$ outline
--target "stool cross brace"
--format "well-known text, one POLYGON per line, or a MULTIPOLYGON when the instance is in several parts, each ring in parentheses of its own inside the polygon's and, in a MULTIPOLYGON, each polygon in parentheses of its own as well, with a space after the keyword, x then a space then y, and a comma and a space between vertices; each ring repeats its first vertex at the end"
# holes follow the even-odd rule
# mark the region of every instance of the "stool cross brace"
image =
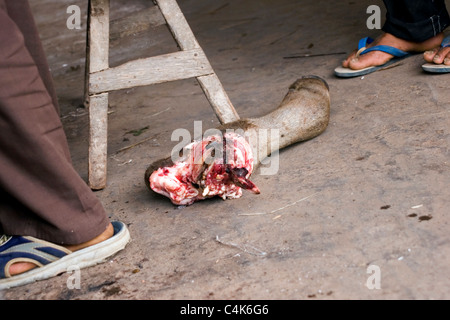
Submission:
POLYGON ((175 0, 155 0, 156 5, 134 17, 126 18, 110 22, 109 13, 109 0, 89 0, 88 18, 85 97, 89 111, 89 186, 95 190, 106 188, 107 164, 107 139, 108 93, 117 90, 190 78, 196 78, 219 120, 222 124, 238 120, 239 116, 230 101, 221 83, 196 39, 184 16, 175 0), (110 37, 125 34, 129 31, 123 22, 139 25, 139 19, 152 19, 151 25, 167 24, 181 51, 130 61, 116 67, 109 68, 109 45, 110 37))

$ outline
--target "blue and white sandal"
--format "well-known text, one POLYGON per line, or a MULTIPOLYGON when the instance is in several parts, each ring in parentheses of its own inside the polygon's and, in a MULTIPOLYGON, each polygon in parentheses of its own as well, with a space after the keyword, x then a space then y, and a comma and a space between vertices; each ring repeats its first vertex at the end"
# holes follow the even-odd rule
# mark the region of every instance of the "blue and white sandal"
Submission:
POLYGON ((121 250, 125 248, 130 239, 130 235, 128 230, 124 223, 115 220, 112 224, 114 228, 114 234, 111 238, 92 246, 73 252, 65 248, 46 241, 27 236, 0 236, 0 290, 27 284, 40 280, 47 279, 58 275, 67 271, 69 267, 85 268, 103 262, 109 257, 121 250), (19 262, 30 262, 36 264, 38 267, 18 275, 11 276, 9 273, 9 267, 13 264, 19 262))
MULTIPOLYGON (((450 65, 438 64, 431 63, 427 63, 422 65, 423 70, 427 72, 434 73, 449 73, 450 71, 450 65)), ((441 47, 450 47, 450 35, 444 38, 441 44, 441 47)))
POLYGON ((391 60, 384 64, 379 66, 373 66, 358 70, 347 68, 341 66, 336 68, 334 72, 336 76, 344 78, 355 77, 365 75, 387 67, 407 57, 411 56, 411 53, 409 53, 391 46, 383 45, 379 45, 368 48, 365 47, 374 41, 371 37, 365 37, 360 40, 358 44, 358 51, 356 57, 373 51, 380 51, 385 52, 394 56, 391 60))

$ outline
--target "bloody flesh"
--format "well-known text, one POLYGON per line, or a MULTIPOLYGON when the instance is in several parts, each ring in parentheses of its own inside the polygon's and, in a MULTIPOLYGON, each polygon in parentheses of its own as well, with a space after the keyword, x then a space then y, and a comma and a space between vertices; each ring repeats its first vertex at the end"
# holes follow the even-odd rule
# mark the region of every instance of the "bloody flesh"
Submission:
POLYGON ((197 201, 216 196, 226 199, 238 198, 242 196, 242 188, 247 189, 254 193, 260 193, 259 189, 249 179, 254 167, 254 161, 251 147, 244 137, 233 132, 228 132, 222 135, 211 135, 199 141, 195 141, 184 148, 183 156, 179 161, 175 161, 173 166, 159 168, 152 173, 149 179, 151 190, 166 196, 176 205, 189 205, 197 201))

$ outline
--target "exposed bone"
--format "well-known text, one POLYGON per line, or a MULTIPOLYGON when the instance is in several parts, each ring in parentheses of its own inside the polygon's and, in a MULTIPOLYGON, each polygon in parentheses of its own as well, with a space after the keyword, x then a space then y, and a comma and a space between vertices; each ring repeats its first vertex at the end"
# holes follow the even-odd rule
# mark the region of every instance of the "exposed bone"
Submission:
MULTIPOLYGON (((314 76, 305 76, 293 83, 278 108, 264 116, 257 118, 252 118, 242 119, 225 124, 217 128, 223 132, 231 129, 238 133, 241 132, 249 142, 254 151, 254 169, 267 157, 275 152, 290 145, 316 137, 324 131, 328 125, 330 113, 330 102, 329 89, 327 83, 321 78, 314 76), (279 135, 274 136, 269 133, 263 143, 258 141, 259 133, 263 130, 269 132, 273 129, 278 129, 279 135)), ((149 178, 153 172, 159 168, 164 167, 173 166, 170 156, 163 159, 156 161, 149 166, 145 173, 145 184, 150 188, 149 178)))

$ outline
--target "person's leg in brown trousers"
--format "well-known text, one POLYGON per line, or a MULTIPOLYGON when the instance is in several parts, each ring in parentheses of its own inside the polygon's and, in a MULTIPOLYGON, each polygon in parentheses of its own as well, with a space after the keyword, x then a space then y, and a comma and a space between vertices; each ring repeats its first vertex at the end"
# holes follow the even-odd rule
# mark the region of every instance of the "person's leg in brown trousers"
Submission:
POLYGON ((62 245, 75 245, 89 241, 103 233, 111 226, 102 204, 72 166, 66 138, 60 119, 50 74, 30 9, 27 1, 7 0, 0 0, 0 190, 2 197, 0 204, 0 233, 11 235, 22 235, 31 236, 62 245))

